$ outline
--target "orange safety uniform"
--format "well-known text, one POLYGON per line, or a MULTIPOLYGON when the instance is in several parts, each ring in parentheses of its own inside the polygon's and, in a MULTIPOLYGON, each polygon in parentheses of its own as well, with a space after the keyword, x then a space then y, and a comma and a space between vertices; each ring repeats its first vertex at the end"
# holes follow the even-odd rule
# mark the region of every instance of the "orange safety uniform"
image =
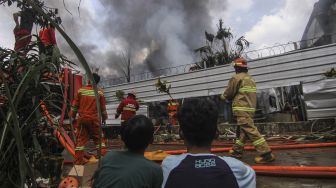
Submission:
POLYGON ((171 125, 177 125, 177 112, 179 107, 179 103, 178 102, 174 100, 170 100, 168 103, 168 104, 167 108, 169 117, 169 121, 171 125))
MULTIPOLYGON (((97 149, 99 148, 101 143, 102 151, 103 156, 106 152, 105 143, 103 136, 102 137, 102 143, 99 142, 99 134, 100 124, 97 110, 95 97, 93 88, 90 84, 86 86, 79 89, 77 95, 76 95, 71 107, 70 116, 75 118, 77 111, 79 115, 78 119, 78 126, 76 129, 76 141, 75 156, 75 164, 83 164, 86 162, 84 156, 85 145, 87 144, 90 138, 92 138, 97 149)), ((99 96, 102 114, 102 118, 104 122, 108 118, 106 110, 106 104, 104 95, 102 90, 100 88, 98 91, 99 96)))
POLYGON ((125 99, 118 105, 117 110, 117 114, 121 114, 121 122, 122 124, 132 117, 136 115, 136 112, 139 108, 139 104, 136 100, 136 97, 133 95, 128 95, 126 99, 125 99))
POLYGON ((42 42, 45 46, 54 45, 56 45, 56 42, 55 29, 49 26, 50 27, 44 28, 42 28, 39 32, 39 36, 42 42))

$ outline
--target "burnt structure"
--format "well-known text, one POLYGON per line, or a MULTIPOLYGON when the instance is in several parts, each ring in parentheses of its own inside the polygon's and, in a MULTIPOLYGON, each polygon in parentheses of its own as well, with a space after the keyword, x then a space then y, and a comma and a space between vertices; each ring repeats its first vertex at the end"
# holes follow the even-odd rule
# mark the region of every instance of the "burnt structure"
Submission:
POLYGON ((334 43, 336 42, 336 0, 319 0, 315 5, 302 37, 301 48, 305 48, 319 46, 334 43))

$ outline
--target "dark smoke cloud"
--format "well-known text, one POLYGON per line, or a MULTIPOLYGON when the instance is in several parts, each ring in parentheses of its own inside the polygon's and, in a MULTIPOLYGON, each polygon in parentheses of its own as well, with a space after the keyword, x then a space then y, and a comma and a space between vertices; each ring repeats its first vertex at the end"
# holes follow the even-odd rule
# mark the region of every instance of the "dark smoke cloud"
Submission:
POLYGON ((193 62, 193 55, 192 50, 202 45, 203 40, 204 30, 210 28, 211 18, 209 14, 209 1, 200 0, 196 1, 184 0, 171 0, 167 1, 145 0, 119 0, 115 1, 101 0, 101 3, 108 8, 109 12, 113 12, 113 18, 107 19, 105 30, 107 32, 112 32, 113 36, 118 37, 123 39, 134 52, 148 47, 151 52, 146 62, 151 64, 149 66, 154 69, 191 63, 193 62))
MULTIPOLYGON (((196 0, 99 0, 101 7, 97 13, 93 14, 90 8, 95 9, 95 4, 92 0, 93 7, 83 6, 80 7, 80 17, 77 11, 78 1, 65 1, 67 7, 72 14, 72 16, 64 10, 62 1, 48 0, 48 5, 60 8, 64 27, 68 33, 80 48, 90 64, 95 64, 105 70, 105 73, 122 75, 119 71, 121 59, 121 52, 131 51, 131 57, 133 64, 133 74, 139 73, 148 70, 152 71, 157 69, 191 63, 195 62, 193 49, 197 48, 204 44, 204 30, 211 30, 212 19, 210 15, 210 11, 222 6, 226 1, 196 0)), ((72 52, 63 40, 58 40, 61 51, 75 61, 75 58, 72 52)))

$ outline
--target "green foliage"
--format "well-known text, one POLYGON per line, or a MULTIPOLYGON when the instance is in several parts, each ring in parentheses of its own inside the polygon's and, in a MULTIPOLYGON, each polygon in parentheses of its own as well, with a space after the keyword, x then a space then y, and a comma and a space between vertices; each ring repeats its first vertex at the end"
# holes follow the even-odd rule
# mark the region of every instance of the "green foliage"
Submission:
POLYGON ((166 80, 161 81, 161 80, 159 77, 156 83, 155 82, 156 89, 159 93, 163 92, 164 93, 169 93, 169 91, 171 87, 166 80))
POLYGON ((8 186, 13 187, 17 184, 18 187, 23 187, 23 184, 34 179, 33 167, 34 161, 28 157, 27 151, 39 153, 41 155, 47 154, 37 150, 38 146, 32 142, 33 138, 33 134, 37 134, 39 128, 44 127, 48 127, 45 129, 50 129, 49 125, 44 121, 39 112, 39 100, 43 100, 50 107, 50 111, 54 113, 59 114, 61 110, 57 109, 61 104, 56 99, 63 99, 61 87, 56 87, 52 90, 46 81, 52 85, 59 84, 58 77, 61 72, 61 67, 65 65, 70 65, 68 60, 56 51, 49 56, 37 54, 38 48, 37 42, 30 45, 30 52, 27 56, 23 56, 12 50, 0 48, 0 59, 1 85, 3 89, 0 94, 4 100, 1 106, 0 123, 0 174, 4 175, 0 177, 0 182, 5 182, 8 186), (44 73, 48 73, 54 75, 45 79, 44 73))
POLYGON ((328 78, 336 78, 336 72, 335 68, 331 68, 330 70, 325 72, 326 73, 323 73, 324 76, 328 78))
POLYGON ((122 101, 124 99, 124 95, 125 95, 124 91, 120 90, 117 90, 115 96, 116 94, 116 98, 120 101, 122 101))
POLYGON ((206 30, 205 33, 206 45, 194 50, 194 52, 199 54, 201 61, 197 62, 197 66, 203 68, 207 67, 211 67, 231 63, 235 59, 241 56, 242 52, 249 47, 249 42, 242 36, 237 39, 233 42, 233 35, 230 30, 230 28, 224 28, 222 19, 219 20, 218 30, 216 35, 209 33, 206 30))
MULTIPOLYGON (((36 170, 37 166, 41 165, 39 159, 49 155, 51 151, 45 150, 57 146, 57 141, 53 136, 54 128, 50 126, 48 121, 41 114, 39 100, 44 101, 53 117, 56 122, 61 110, 60 106, 63 101, 63 92, 58 77, 61 73, 62 67, 66 66, 71 67, 73 64, 60 54, 56 47, 53 49, 51 54, 39 54, 38 43, 38 38, 29 47, 29 52, 25 57, 12 50, 0 48, 0 177, 1 187, 37 187, 36 177, 43 176, 40 172, 36 170), (41 138, 47 138, 46 142, 41 142, 41 138), (47 77, 45 73, 53 75, 47 77)), ((43 5, 43 2, 35 0, 0 0, 0 5, 12 6, 16 3, 19 8, 30 8, 36 13, 35 24, 42 24, 43 20, 48 20, 58 30, 74 51, 83 67, 88 72, 91 82, 93 79, 90 69, 84 57, 77 47, 63 30, 58 25, 60 19, 56 16, 57 9, 48 8, 43 5)), ((94 84, 96 99, 98 95, 96 85, 94 84)), ((100 110, 97 115, 101 118, 100 110)), ((98 109, 100 109, 99 103, 97 103, 98 109)))
MULTIPOLYGON (((31 9, 31 5, 30 2, 32 2, 42 9, 48 16, 58 24, 62 23, 61 22, 61 18, 57 16, 58 14, 58 9, 56 8, 52 8, 45 6, 43 1, 37 0, 0 0, 0 5, 10 6, 14 6, 15 4, 18 8, 22 9, 27 8, 31 9)), ((38 25, 44 25, 45 19, 42 15, 37 12, 36 10, 32 9, 32 13, 33 12, 35 16, 34 23, 38 25)))
POLYGON ((171 85, 169 84, 168 83, 166 80, 161 81, 160 76, 155 84, 156 89, 158 93, 164 93, 168 94, 171 99, 174 99, 171 96, 170 91, 171 85))

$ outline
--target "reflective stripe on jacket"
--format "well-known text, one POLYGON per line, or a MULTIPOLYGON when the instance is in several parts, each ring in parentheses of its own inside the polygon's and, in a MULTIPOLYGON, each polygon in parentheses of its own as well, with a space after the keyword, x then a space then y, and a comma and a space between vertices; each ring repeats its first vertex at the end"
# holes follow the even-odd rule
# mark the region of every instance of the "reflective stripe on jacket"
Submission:
MULTIPOLYGON (((84 119, 97 120, 98 120, 98 114, 96 105, 96 101, 94 93, 94 91, 91 85, 87 85, 87 86, 80 88, 72 103, 70 114, 70 116, 75 117, 77 112, 79 113, 80 118, 84 119)), ((103 121, 107 119, 106 104, 106 103, 103 91, 99 88, 98 92, 100 100, 103 121)))
POLYGON ((233 100, 232 106, 233 114, 236 116, 245 116, 253 117, 255 113, 256 107, 256 85, 255 81, 249 74, 245 73, 238 73, 231 78, 228 84, 228 86, 222 95, 221 99, 222 98, 233 100))
POLYGON ((179 103, 175 101, 169 101, 168 104, 167 108, 168 112, 177 111, 179 106, 179 103))

